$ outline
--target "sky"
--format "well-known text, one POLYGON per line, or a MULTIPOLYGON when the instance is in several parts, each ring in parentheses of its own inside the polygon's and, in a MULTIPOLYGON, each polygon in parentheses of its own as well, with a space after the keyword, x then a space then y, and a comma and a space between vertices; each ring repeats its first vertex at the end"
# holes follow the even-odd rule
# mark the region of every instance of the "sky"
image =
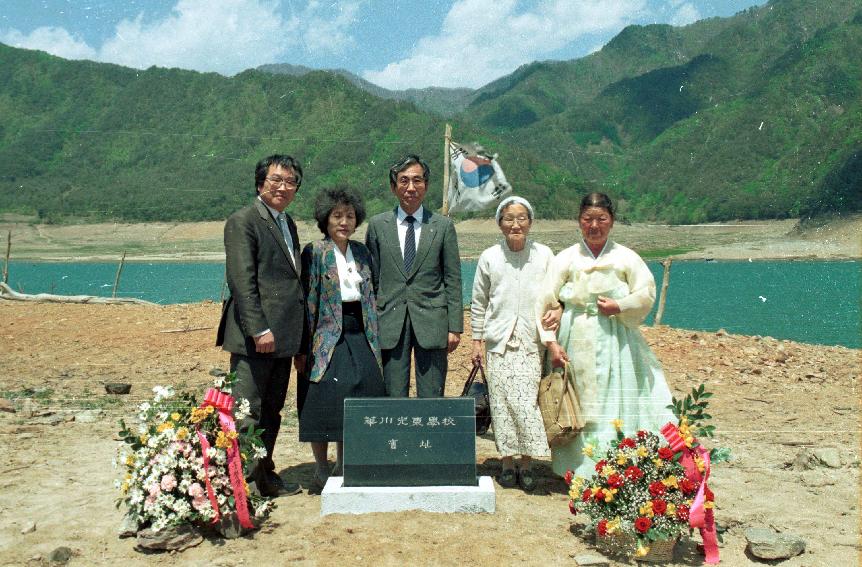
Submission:
POLYGON ((86 59, 144 69, 155 65, 231 75, 268 63, 287 63, 321 69, 343 68, 388 89, 424 88, 429 86, 478 88, 532 61, 576 59, 598 50, 627 25, 661 23, 685 25, 704 18, 729 16, 766 0, 233 0, 0 0, 0 42, 11 46, 42 50, 67 59, 86 59))

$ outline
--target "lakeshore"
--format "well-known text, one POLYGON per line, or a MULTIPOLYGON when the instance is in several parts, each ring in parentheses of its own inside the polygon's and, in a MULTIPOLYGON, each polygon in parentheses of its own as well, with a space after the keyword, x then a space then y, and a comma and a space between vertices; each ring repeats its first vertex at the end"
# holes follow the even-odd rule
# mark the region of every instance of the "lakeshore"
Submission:
MULTIPOLYGON (((817 259, 830 260, 862 258, 862 213, 800 223, 799 219, 730 222, 695 225, 625 224, 617 222, 612 233, 612 239, 637 251, 646 258, 713 259, 717 260, 778 259, 817 259)), ((125 251, 127 261, 223 261, 223 221, 184 223, 106 223, 71 225, 54 225, 36 224, 23 217, 0 215, 0 244, 5 244, 7 234, 11 231, 11 259, 17 260, 62 261, 118 261, 125 251)), ((474 219, 456 223, 462 258, 474 258, 499 238, 499 229, 492 219, 474 219)), ((530 236, 557 252, 579 240, 579 229, 576 221, 536 219, 530 236)), ((304 243, 321 238, 315 223, 300 221, 298 225, 300 243, 304 243)), ((361 225, 354 238, 364 240, 365 225, 361 225)))

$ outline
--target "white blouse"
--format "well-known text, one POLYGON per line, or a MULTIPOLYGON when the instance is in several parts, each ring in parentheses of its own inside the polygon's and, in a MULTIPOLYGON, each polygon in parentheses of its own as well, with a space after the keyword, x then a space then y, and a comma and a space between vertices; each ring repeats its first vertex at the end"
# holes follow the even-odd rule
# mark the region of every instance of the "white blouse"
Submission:
POLYGON ((358 271, 350 246, 348 243, 346 254, 342 253, 338 246, 334 246, 334 250, 340 286, 341 296, 342 302, 359 301, 361 297, 359 286, 361 285, 362 278, 358 271))

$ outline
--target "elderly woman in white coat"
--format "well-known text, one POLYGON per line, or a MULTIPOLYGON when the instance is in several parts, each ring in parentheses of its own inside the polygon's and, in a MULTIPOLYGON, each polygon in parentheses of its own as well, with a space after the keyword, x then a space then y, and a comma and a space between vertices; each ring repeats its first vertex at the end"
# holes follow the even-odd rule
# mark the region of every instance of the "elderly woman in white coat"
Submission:
POLYGON ((538 387, 541 376, 540 350, 544 348, 539 333, 541 323, 538 311, 540 286, 554 256, 549 248, 528 238, 534 215, 531 205, 522 197, 509 197, 501 202, 496 213, 496 219, 504 239, 484 251, 479 257, 472 292, 471 319, 473 346, 472 361, 480 365, 485 357, 495 442, 502 459, 502 471, 497 480, 502 487, 513 487, 517 484, 527 492, 534 490, 538 484, 531 466, 532 458, 550 456, 544 425, 537 402, 538 387), (514 458, 517 454, 521 457, 519 470, 515 469, 514 458))

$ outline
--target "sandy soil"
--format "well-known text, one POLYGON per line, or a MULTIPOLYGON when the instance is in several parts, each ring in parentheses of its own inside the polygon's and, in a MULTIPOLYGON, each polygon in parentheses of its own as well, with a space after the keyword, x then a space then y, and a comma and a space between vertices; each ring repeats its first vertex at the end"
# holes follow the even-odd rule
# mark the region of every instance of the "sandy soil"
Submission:
MULTIPOLYGON (((643 254, 655 257, 734 259, 799 258, 837 259, 862 257, 862 213, 799 225, 799 220, 753 221, 697 225, 616 224, 613 238, 643 254)), ((60 226, 32 224, 8 215, 0 218, 0 242, 5 245, 7 233, 12 232, 12 260, 29 259, 83 261, 117 261, 125 251, 129 260, 165 261, 185 261, 200 260, 223 261, 222 222, 125 224, 111 223, 60 226)), ((499 229, 492 220, 469 220, 456 224, 462 257, 476 257, 499 237, 499 229)), ((546 244, 556 252, 572 244, 580 233, 575 221, 544 221, 540 219, 533 225, 532 236, 538 241, 546 244)), ((302 243, 319 238, 321 234, 313 223, 299 222, 299 236, 302 243)), ((360 226, 355 238, 363 239, 365 226, 360 226)))
MULTIPOLYGON (((319 497, 305 493, 280 499, 269 523, 254 535, 230 541, 210 540, 178 555, 144 555, 133 550, 134 541, 115 536, 122 513, 115 509, 112 482, 117 472, 110 464, 118 443, 116 422, 149 396, 153 385, 168 384, 199 391, 208 386, 210 368, 227 368, 227 355, 211 346, 220 308, 212 303, 158 307, 134 306, 32 304, 0 300, 0 389, 18 411, 0 414, 0 565, 46 565, 49 552, 60 545, 74 549, 73 565, 383 565, 574 565, 574 555, 592 550, 592 543, 575 534, 580 521, 568 514, 564 483, 551 474, 547 462, 540 463, 541 485, 535 494, 497 487, 497 513, 480 515, 415 513, 319 516, 319 497), (105 395, 103 383, 122 380, 134 384, 130 396, 105 395), (104 412, 95 422, 83 422, 86 407, 104 412), (22 410, 31 403, 38 415, 27 418, 22 410), (204 328, 175 334, 161 331, 204 328), (32 521, 36 530, 21 533, 32 521)), ((758 564, 745 554, 744 529, 757 525, 797 534, 808 540, 806 553, 781 563, 789 567, 854 565, 859 559, 860 350, 807 345, 771 339, 648 327, 643 330, 663 365, 669 382, 677 395, 704 381, 715 394, 712 410, 719 433, 713 443, 733 449, 734 461, 714 467, 711 486, 716 495, 718 523, 727 529, 721 551, 723 566, 758 564), (790 464, 805 447, 835 447, 843 460, 839 469, 800 470, 790 464)), ((298 442, 292 386, 275 460, 284 479, 308 485, 313 471, 310 449, 298 442)), ((467 335, 452 360, 446 393, 456 396, 468 370, 467 335)), ((495 475, 501 466, 491 436, 476 440, 479 474, 495 475)), ((677 549, 676 564, 700 565, 693 541, 685 540, 677 549)))

